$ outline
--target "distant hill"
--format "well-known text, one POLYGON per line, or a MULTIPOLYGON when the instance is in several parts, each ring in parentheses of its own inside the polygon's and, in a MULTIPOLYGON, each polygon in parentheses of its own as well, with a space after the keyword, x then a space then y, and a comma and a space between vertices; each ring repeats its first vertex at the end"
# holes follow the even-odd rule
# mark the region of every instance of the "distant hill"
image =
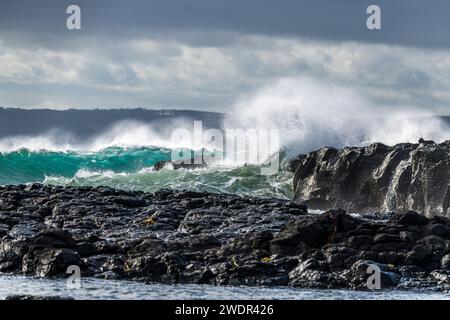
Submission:
MULTIPOLYGON (((77 109, 61 110, 39 109, 30 110, 26 109, 6 108, 0 108, 0 138, 9 136, 26 135, 38 135, 56 129, 73 134, 74 136, 82 139, 91 137, 104 132, 112 127, 115 123, 126 120, 130 120, 137 121, 151 125, 153 129, 164 135, 173 129, 173 124, 178 123, 177 120, 187 120, 190 129, 193 120, 201 120, 205 129, 210 128, 222 129, 225 114, 221 113, 186 110, 159 110, 137 109, 75 110, 77 109)), ((444 116, 440 118, 450 125, 450 116, 444 116)), ((426 121, 427 117, 422 120, 426 121)))
POLYGON ((151 124, 153 128, 162 132, 172 123, 177 120, 201 120, 206 128, 221 128, 224 114, 211 112, 207 112, 184 110, 158 110, 136 109, 86 110, 77 110, 73 109, 58 111, 60 110, 40 109, 30 110, 10 108, 0 108, 0 138, 8 136, 23 135, 36 135, 47 132, 52 129, 59 129, 81 138, 87 138, 103 132, 111 128, 112 125, 118 122, 126 120, 140 121, 144 123, 151 124))

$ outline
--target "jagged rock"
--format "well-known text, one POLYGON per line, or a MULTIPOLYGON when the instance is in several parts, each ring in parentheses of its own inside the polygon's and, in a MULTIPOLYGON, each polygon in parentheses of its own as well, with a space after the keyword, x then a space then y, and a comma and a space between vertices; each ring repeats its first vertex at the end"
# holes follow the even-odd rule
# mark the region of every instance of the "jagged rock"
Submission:
MULTIPOLYGON (((361 289, 365 290, 370 289, 368 285, 368 281, 370 276, 374 274, 374 270, 379 271, 380 280, 378 289, 385 289, 395 287, 398 285, 401 279, 401 275, 399 271, 394 267, 389 265, 382 264, 371 261, 363 260, 359 260, 354 263, 349 271, 345 273, 351 286, 356 289, 361 289), (370 267, 374 268, 371 270, 368 268, 370 267)), ((376 282, 369 281, 370 284, 374 285, 376 282)))
POLYGON ((418 214, 417 212, 411 211, 407 211, 405 212, 400 214, 396 214, 393 218, 393 220, 395 220, 397 224, 402 225, 414 226, 427 224, 429 221, 427 218, 422 215, 418 214))
POLYGON ((441 260, 441 268, 443 269, 450 270, 450 254, 446 254, 448 255, 443 256, 441 260))
POLYGON ((80 257, 77 253, 69 249, 47 249, 43 250, 33 251, 24 255, 22 263, 22 272, 25 274, 29 274, 41 277, 46 277, 66 274, 68 267, 72 265, 80 266, 80 257))
POLYGON ((343 210, 330 210, 322 214, 308 214, 305 206, 291 201, 185 191, 162 190, 155 193, 133 192, 102 187, 86 187, 80 188, 35 185, 31 186, 0 186, 0 200, 8 206, 0 208, 0 271, 47 277, 65 277, 69 265, 80 266, 81 276, 111 279, 127 279, 150 282, 171 283, 204 283, 220 285, 252 285, 363 289, 369 275, 364 270, 368 261, 379 266, 382 271, 382 282, 387 286, 411 286, 420 287, 420 283, 446 285, 450 258, 450 219, 439 215, 429 219, 413 211, 398 213, 351 216, 343 210), (10 199, 16 199, 13 206, 10 199))
POLYGON ((337 211, 330 211, 325 213, 317 218, 309 216, 297 218, 294 222, 290 224, 280 232, 277 236, 271 243, 273 251, 277 253, 294 253, 309 248, 315 248, 333 242, 337 232, 352 230, 356 225, 354 219, 344 213, 346 212, 339 210, 337 211))
POLYGON ((295 173, 293 183, 296 201, 307 204, 312 208, 328 210, 335 208, 343 208, 350 212, 398 211, 411 210, 423 213, 427 216, 442 215, 448 215, 450 204, 450 140, 440 144, 423 140, 417 144, 401 144, 391 147, 379 143, 364 147, 348 147, 341 149, 326 147, 306 155, 302 155, 291 162, 291 167, 295 173))
POLYGON ((66 230, 54 229, 45 229, 32 238, 32 245, 34 249, 39 248, 73 248, 76 243, 72 237, 71 233, 66 230))
POLYGON ((154 171, 159 171, 167 167, 171 167, 175 170, 182 169, 197 169, 206 168, 210 164, 218 160, 213 157, 204 156, 203 152, 201 156, 191 156, 193 157, 177 160, 163 160, 156 163, 153 167, 154 171))

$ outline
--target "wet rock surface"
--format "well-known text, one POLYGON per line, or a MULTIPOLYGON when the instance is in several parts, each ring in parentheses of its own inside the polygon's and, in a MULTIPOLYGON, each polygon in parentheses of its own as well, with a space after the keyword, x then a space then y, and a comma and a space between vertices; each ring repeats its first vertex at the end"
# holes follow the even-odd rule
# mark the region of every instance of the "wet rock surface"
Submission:
POLYGON ((210 284, 219 285, 286 286, 317 288, 337 288, 366 289, 369 266, 380 270, 381 287, 415 288, 429 286, 447 289, 450 285, 450 220, 444 217, 427 218, 415 212, 385 215, 350 216, 340 209, 318 214, 307 214, 306 206, 285 200, 239 197, 234 195, 162 190, 155 193, 131 192, 103 187, 85 187, 77 188, 35 185, 0 187, 0 271, 44 277, 66 277, 67 268, 72 265, 80 266, 82 276, 109 279, 130 279, 149 282, 210 284))
POLYGON ((219 159, 211 156, 204 155, 204 150, 200 156, 194 156, 185 158, 181 157, 181 159, 177 160, 163 160, 156 163, 153 167, 154 171, 159 171, 167 167, 169 167, 175 170, 182 169, 189 169, 189 170, 206 168, 210 165, 216 163, 220 161, 219 159))
POLYGON ((334 208, 343 208, 350 212, 362 212, 415 210, 429 216, 450 214, 450 140, 439 144, 421 139, 417 144, 405 143, 390 147, 379 143, 364 147, 347 147, 340 149, 325 147, 306 155, 302 155, 291 162, 291 169, 295 172, 293 184, 296 201, 306 203, 312 208, 327 210, 334 208))

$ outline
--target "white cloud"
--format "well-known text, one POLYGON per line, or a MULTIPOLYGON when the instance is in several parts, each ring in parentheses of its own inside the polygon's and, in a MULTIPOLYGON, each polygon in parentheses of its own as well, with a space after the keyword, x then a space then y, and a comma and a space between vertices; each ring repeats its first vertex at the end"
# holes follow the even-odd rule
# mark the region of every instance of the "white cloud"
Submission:
POLYGON ((28 83, 46 83, 75 82, 83 80, 79 78, 79 70, 85 62, 85 58, 81 55, 68 52, 60 52, 41 49, 36 51, 23 48, 8 48, 4 46, 0 46, 0 81, 5 82, 28 83))
POLYGON ((8 105, 12 103, 34 107, 53 107, 57 104, 73 106, 111 107, 113 101, 127 107, 140 106, 163 106, 167 107, 186 106, 202 109, 216 107, 218 111, 222 111, 240 97, 280 78, 305 76, 315 78, 319 81, 355 88, 368 98, 379 104, 397 106, 433 108, 442 112, 450 103, 448 92, 450 88, 450 51, 351 42, 329 42, 258 36, 236 36, 235 40, 222 47, 191 45, 161 38, 130 39, 125 41, 115 42, 105 39, 101 41, 91 40, 64 50, 53 50, 46 48, 7 46, 6 41, 0 42, 0 83, 11 83, 17 86, 27 84, 28 95, 35 94, 34 102, 26 95, 22 99, 13 92, 2 91, 0 105, 8 105), (38 88, 45 84, 47 89, 43 91, 38 88), (51 105, 42 105, 46 101, 52 101, 51 105), (65 86, 64 92, 60 92, 60 86, 65 86))

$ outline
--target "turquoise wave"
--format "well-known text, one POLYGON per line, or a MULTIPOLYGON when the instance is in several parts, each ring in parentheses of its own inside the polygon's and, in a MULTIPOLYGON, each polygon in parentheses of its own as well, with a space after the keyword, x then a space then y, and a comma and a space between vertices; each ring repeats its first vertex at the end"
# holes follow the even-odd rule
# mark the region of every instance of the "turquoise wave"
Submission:
POLYGON ((106 171, 132 173, 147 167, 153 166, 158 161, 170 159, 170 150, 166 149, 138 148, 130 149, 110 147, 99 152, 84 153, 70 152, 58 152, 44 151, 34 152, 23 149, 15 152, 0 154, 0 184, 15 184, 42 181, 49 176, 73 177, 79 170, 94 171, 106 171))
POLYGON ((57 185, 84 186, 107 186, 124 189, 152 192, 164 188, 214 192, 223 192, 254 196, 266 196, 284 198, 292 198, 291 180, 293 175, 286 171, 281 171, 275 176, 263 176, 259 174, 261 167, 257 165, 233 166, 215 165, 205 169, 189 170, 173 170, 169 168, 159 171, 154 171, 152 167, 156 163, 162 160, 170 160, 171 150, 162 148, 130 148, 112 147, 96 152, 85 153, 72 151, 68 152, 40 151, 36 152, 23 149, 18 151, 0 154, 0 184, 19 184, 35 182, 57 185))

